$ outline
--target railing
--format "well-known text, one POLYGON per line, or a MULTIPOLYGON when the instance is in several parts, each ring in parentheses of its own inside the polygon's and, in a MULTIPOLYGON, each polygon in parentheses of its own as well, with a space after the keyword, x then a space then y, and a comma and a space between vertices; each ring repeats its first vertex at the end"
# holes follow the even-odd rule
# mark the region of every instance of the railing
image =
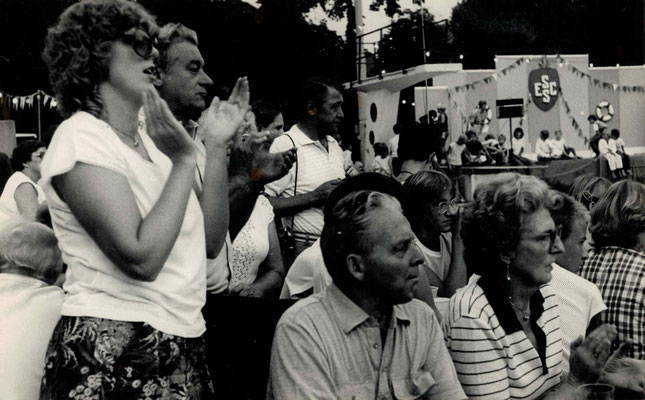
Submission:
POLYGON ((443 62, 451 62, 454 58, 454 54, 450 51, 449 40, 449 23, 447 19, 436 21, 429 21, 420 15, 415 15, 412 19, 403 18, 387 26, 358 35, 356 39, 357 52, 356 63, 356 79, 360 84, 363 78, 381 75, 389 71, 404 70, 421 64, 443 62))

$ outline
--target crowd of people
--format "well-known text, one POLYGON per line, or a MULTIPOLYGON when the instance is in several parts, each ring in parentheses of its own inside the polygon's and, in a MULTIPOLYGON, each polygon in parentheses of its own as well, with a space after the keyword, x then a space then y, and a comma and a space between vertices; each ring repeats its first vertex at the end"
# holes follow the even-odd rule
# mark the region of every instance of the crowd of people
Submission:
MULTIPOLYGON (((476 189, 473 202, 464 202, 455 183, 440 169, 427 168, 423 137, 405 136, 379 148, 378 171, 347 174, 343 151, 335 137, 344 118, 342 89, 330 79, 312 78, 302 84, 295 99, 297 123, 286 131, 281 109, 267 100, 252 100, 248 78, 239 78, 227 99, 207 101, 211 78, 206 74, 196 32, 178 22, 161 26, 139 3, 122 0, 85 0, 67 8, 47 33, 43 55, 63 120, 48 147, 36 140, 20 144, 11 155, 14 171, 0 198, 0 399, 217 399, 222 377, 210 373, 227 343, 206 334, 207 329, 225 329, 211 309, 241 298, 298 299, 278 320, 271 348, 268 382, 248 382, 265 387, 268 399, 467 398, 572 399, 586 383, 605 383, 624 395, 645 396, 645 186, 627 178, 614 183, 598 177, 580 176, 565 195, 532 176, 504 172, 476 189), (394 146, 400 163, 387 158, 394 146)), ((502 136, 471 144, 478 132, 469 132, 450 145, 449 160, 466 151, 478 158, 483 150, 505 160, 523 155, 507 151, 502 136)))

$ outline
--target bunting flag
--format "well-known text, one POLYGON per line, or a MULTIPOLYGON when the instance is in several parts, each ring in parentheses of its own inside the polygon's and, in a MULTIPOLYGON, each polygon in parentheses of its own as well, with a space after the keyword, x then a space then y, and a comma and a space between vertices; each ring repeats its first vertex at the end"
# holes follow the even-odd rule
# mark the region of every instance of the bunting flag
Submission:
POLYGON ((31 108, 42 100, 43 106, 48 107, 48 103, 50 109, 56 108, 56 102, 54 97, 45 93, 41 90, 39 90, 32 94, 24 96, 16 96, 0 91, 0 108, 2 108, 6 103, 10 108, 24 110, 26 107, 31 108))
POLYGON ((579 69, 570 63, 558 54, 556 57, 560 67, 564 67, 576 77, 589 80, 589 82, 595 86, 606 90, 621 91, 627 93, 645 93, 645 87, 636 85, 630 86, 617 84, 610 82, 605 82, 593 77, 587 73, 579 69))
POLYGON ((581 127, 576 119, 573 115, 572 110, 569 104, 566 100, 563 92, 561 87, 559 87, 560 97, 563 106, 572 126, 577 133, 579 137, 583 138, 585 146, 589 143, 589 139, 584 133, 581 127))

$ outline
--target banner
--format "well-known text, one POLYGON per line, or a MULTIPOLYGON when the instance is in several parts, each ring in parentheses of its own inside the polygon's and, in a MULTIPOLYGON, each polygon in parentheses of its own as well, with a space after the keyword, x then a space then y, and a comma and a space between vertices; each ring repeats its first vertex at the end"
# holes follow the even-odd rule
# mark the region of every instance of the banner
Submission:
POLYGON ((54 97, 49 95, 39 89, 38 91, 32 94, 24 96, 16 96, 0 91, 0 109, 6 105, 10 108, 23 110, 27 107, 32 108, 38 101, 43 100, 43 105, 46 106, 48 102, 50 109, 55 108, 57 104, 54 97))

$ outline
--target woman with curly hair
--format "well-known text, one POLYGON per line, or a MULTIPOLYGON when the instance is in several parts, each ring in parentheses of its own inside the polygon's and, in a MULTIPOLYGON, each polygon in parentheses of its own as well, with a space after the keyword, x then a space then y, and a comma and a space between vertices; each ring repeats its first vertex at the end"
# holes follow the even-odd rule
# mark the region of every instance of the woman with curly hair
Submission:
MULTIPOLYGON (((49 30, 43 55, 61 112, 67 119, 58 127, 42 165, 42 181, 56 234, 68 268, 61 320, 54 331, 47 354, 46 370, 41 389, 41 398, 166 398, 189 399, 212 398, 212 386, 205 362, 203 334, 206 327, 201 312, 206 296, 206 249, 221 248, 222 243, 209 243, 203 213, 193 188, 196 164, 196 149, 191 138, 156 92, 153 83, 158 79, 154 62, 157 26, 152 16, 137 3, 121 0, 87 0, 70 6, 49 30), (146 118, 139 123, 141 107, 146 118)), ((216 125, 217 145, 225 146, 243 119, 246 109, 233 104, 214 102, 205 121, 211 127, 216 125)))
POLYGON ((626 342, 629 338, 633 339, 633 346, 629 353, 632 358, 645 359, 645 277, 645 186, 635 181, 624 180, 613 184, 602 196, 591 212, 591 234, 595 247, 581 269, 580 275, 598 286, 608 310, 601 314, 601 322, 616 324, 618 335, 614 347, 626 342))
POLYGON ((594 381, 608 356, 611 339, 615 336, 615 328, 605 325, 588 335, 584 342, 576 341, 571 350, 569 378, 561 384, 562 360, 562 337, 556 296, 548 283, 556 256, 563 251, 559 227, 555 226, 548 210, 557 206, 560 199, 544 182, 535 177, 505 172, 476 189, 472 206, 465 212, 462 228, 466 262, 469 269, 475 273, 465 288, 451 298, 448 311, 444 318, 444 335, 461 383, 469 398, 574 399, 578 384, 594 381))
POLYGON ((11 158, 12 168, 14 172, 7 182, 0 197, 0 228, 3 228, 10 220, 22 217, 27 220, 34 220, 41 205, 46 206, 45 199, 45 194, 37 183, 41 175, 41 167, 42 159, 46 151, 46 147, 44 143, 36 140, 29 140, 21 143, 14 149, 11 158))

